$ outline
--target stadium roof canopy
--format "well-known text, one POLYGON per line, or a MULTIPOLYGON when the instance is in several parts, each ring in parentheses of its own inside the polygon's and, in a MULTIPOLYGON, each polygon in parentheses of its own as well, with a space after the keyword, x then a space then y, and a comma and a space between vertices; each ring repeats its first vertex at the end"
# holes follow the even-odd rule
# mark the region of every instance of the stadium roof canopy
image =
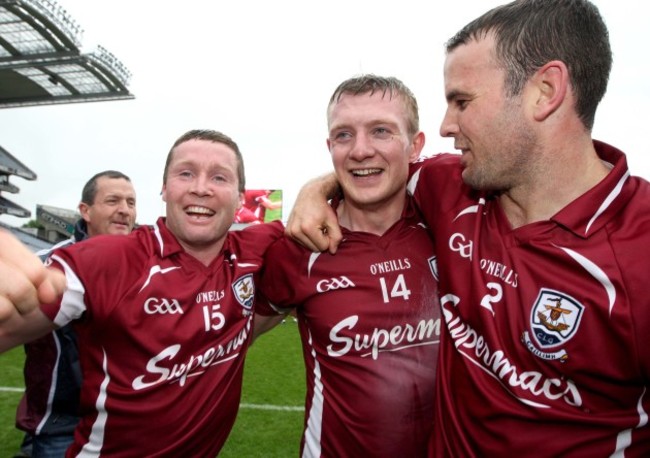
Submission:
POLYGON ((15 175, 28 180, 36 180, 38 175, 17 159, 1 146, 0 147, 0 175, 15 175))
POLYGON ((53 0, 0 0, 0 108, 66 103, 98 101, 135 98, 127 89, 131 75, 124 65, 113 55, 100 45, 91 53, 82 53, 81 48, 83 29, 53 0))

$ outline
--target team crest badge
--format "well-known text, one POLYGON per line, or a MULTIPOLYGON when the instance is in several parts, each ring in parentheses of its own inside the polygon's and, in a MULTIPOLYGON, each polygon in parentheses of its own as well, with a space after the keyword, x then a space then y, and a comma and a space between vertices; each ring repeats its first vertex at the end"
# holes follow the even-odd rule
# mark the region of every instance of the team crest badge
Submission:
POLYGON ((533 342, 528 332, 523 333, 522 340, 531 352, 542 359, 566 361, 568 356, 565 350, 552 351, 548 349, 565 343, 573 337, 578 330, 585 307, 572 297, 564 293, 548 289, 541 289, 537 299, 531 311, 530 322, 531 333, 533 337, 533 342))
POLYGON ((253 306, 255 293, 255 287, 252 274, 247 274, 236 281, 232 284, 232 288, 235 296, 238 302, 247 310, 251 310, 253 306))
POLYGON ((428 261, 430 269, 436 281, 439 281, 438 271, 437 258, 438 257, 434 256, 430 258, 429 257, 428 261))

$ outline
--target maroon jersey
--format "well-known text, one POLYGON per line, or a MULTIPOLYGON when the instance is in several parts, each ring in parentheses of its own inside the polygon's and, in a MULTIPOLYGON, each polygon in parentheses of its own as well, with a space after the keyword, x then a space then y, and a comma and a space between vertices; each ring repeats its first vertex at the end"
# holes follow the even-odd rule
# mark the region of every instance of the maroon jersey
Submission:
POLYGON ((161 218, 153 228, 143 227, 126 236, 98 236, 56 252, 51 258, 66 274, 68 289, 60 304, 42 305, 43 311, 59 326, 75 319, 83 378, 81 405, 82 419, 75 433, 75 442, 66 456, 215 456, 223 445, 234 422, 240 398, 244 359, 251 337, 255 289, 253 278, 259 270, 265 248, 282 234, 282 225, 275 223, 229 233, 221 255, 207 267, 184 251, 161 218))
POLYGON ((266 208, 262 203, 262 199, 266 198, 270 195, 270 191, 266 190, 246 190, 244 194, 244 201, 242 206, 235 215, 235 222, 238 223, 264 222, 265 218, 266 208))
POLYGON ((441 341, 437 398, 435 456, 604 456, 647 457, 650 453, 650 430, 648 423, 650 368, 650 294, 647 289, 650 269, 650 184, 629 174, 623 153, 603 143, 594 142, 601 159, 614 167, 603 181, 547 220, 512 229, 494 195, 476 192, 463 185, 458 155, 441 155, 423 161, 409 184, 434 234, 440 272, 440 292, 444 326, 441 341))
MULTIPOLYGON (((306 369, 307 390, 304 434, 301 445, 303 456, 316 457, 371 456, 375 457, 424 456, 433 427, 433 396, 440 327, 440 314, 435 275, 435 259, 430 236, 413 209, 409 208, 405 215, 382 236, 343 229, 344 238, 336 255, 313 253, 287 239, 279 240, 268 251, 260 289, 275 306, 283 308, 296 307, 306 369)), ((273 312, 259 307, 257 313, 273 312)))

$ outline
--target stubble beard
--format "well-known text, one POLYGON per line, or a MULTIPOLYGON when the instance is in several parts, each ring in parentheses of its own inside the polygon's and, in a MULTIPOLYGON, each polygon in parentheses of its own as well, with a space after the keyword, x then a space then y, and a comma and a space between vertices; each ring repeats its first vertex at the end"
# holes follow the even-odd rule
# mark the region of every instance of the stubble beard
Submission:
POLYGON ((535 156, 537 149, 537 138, 532 129, 519 114, 519 107, 514 103, 504 110, 505 115, 496 123, 493 129, 494 134, 498 141, 492 143, 486 147, 478 149, 488 153, 479 154, 479 156, 473 155, 472 160, 462 174, 462 178, 467 185, 477 190, 506 192, 521 183, 534 168, 535 156))

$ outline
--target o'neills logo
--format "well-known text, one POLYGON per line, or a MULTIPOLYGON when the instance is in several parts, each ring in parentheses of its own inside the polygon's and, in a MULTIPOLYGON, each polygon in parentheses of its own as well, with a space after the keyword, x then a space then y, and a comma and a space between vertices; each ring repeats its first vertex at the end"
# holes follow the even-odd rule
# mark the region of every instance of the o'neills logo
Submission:
POLYGON ((455 309, 460 302, 460 298, 452 294, 448 294, 441 298, 441 306, 444 319, 454 344, 460 354, 471 361, 471 367, 476 366, 498 379, 505 388, 514 396, 522 402, 528 405, 547 408, 551 406, 546 402, 561 399, 569 405, 578 407, 582 405, 582 400, 578 388, 572 380, 564 378, 550 378, 540 372, 532 370, 524 370, 513 364, 503 349, 490 347, 490 342, 455 314, 455 309))

